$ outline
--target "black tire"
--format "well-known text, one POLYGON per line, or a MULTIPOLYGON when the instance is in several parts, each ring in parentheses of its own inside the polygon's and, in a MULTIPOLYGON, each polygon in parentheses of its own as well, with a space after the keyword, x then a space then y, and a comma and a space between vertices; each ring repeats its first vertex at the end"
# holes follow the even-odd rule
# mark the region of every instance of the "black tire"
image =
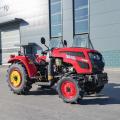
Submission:
POLYGON ((28 94, 29 91, 32 87, 32 82, 33 84, 32 80, 29 79, 27 72, 25 68, 22 64, 18 63, 13 63, 9 68, 7 71, 7 81, 9 88, 10 86, 11 91, 13 91, 13 93, 20 95, 24 95, 28 94), (13 71, 16 71, 20 73, 21 79, 20 85, 17 87, 15 87, 11 82, 11 80, 10 75, 11 75, 13 71))
POLYGON ((102 86, 97 87, 95 91, 97 92, 95 93, 100 93, 104 87, 104 85, 102 86))
MULTIPOLYGON (((66 77, 58 81, 57 87, 57 91, 59 95, 59 97, 63 99, 64 102, 69 103, 78 103, 79 99, 80 99, 84 96, 83 95, 81 91, 81 88, 79 86, 78 81, 68 77, 66 77), (76 92, 71 99, 70 97, 69 99, 69 95, 67 98, 66 95, 65 96, 63 91, 65 90, 62 91, 62 87, 64 83, 65 85, 65 82, 69 82, 69 83, 73 84, 74 88, 76 92)), ((70 91, 72 90, 68 91, 68 92, 72 92, 70 91)), ((66 90, 67 92, 67 87, 66 90)))

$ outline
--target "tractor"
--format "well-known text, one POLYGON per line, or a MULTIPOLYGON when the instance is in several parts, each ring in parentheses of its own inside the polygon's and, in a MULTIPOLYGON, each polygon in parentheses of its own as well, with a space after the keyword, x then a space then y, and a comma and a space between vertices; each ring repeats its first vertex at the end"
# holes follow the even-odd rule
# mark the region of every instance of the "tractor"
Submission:
POLYGON ((34 83, 42 83, 46 82, 49 86, 48 87, 52 89, 54 85, 59 96, 64 102, 69 103, 76 103, 80 100, 86 95, 89 95, 101 92, 105 85, 108 81, 107 73, 104 72, 104 69, 105 63, 101 53, 96 50, 87 48, 77 47, 67 47, 67 43, 66 40, 57 42, 51 40, 50 43, 51 43, 49 47, 46 44, 45 38, 43 37, 42 36, 41 41, 42 46, 47 48, 48 49, 44 51, 41 46, 38 45, 34 43, 29 43, 26 45, 20 45, 21 51, 18 52, 18 55, 11 55, 8 62, 10 65, 7 71, 7 81, 8 85, 13 93, 20 95, 24 95, 28 94, 34 83), (39 50, 40 54, 37 54, 39 50))

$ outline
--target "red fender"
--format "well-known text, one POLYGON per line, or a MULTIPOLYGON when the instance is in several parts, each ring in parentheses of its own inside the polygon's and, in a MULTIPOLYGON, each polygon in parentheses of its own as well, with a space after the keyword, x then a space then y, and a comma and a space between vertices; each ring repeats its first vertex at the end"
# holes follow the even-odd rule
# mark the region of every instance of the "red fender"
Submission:
POLYGON ((34 63, 26 56, 13 56, 15 57, 11 57, 8 62, 9 63, 13 63, 18 61, 18 62, 22 63, 25 67, 27 71, 28 75, 30 78, 35 77, 37 73, 37 69, 34 63))

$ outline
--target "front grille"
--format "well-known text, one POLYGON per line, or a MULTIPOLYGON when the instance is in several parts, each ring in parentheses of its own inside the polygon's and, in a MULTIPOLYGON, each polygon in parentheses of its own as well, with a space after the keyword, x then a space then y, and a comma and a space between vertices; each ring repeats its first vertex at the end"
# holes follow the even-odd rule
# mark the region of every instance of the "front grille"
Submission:
POLYGON ((102 62, 100 63, 94 63, 96 62, 92 63, 93 68, 92 66, 93 72, 94 73, 101 73, 102 72, 104 68, 104 64, 102 62))
POLYGON ((90 52, 89 55, 92 65, 93 74, 94 73, 101 73, 103 71, 104 67, 105 64, 104 64, 102 55, 101 54, 96 52, 97 53, 93 52, 95 53, 90 52))

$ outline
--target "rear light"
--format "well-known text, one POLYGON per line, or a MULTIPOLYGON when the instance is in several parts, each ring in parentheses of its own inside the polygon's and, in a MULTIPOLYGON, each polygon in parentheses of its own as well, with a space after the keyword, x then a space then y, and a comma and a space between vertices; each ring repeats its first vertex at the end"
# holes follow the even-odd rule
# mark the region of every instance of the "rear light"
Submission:
POLYGON ((10 55, 10 58, 14 58, 16 56, 14 55, 10 55))
POLYGON ((89 64, 85 62, 78 61, 79 66, 84 69, 89 69, 89 64))

